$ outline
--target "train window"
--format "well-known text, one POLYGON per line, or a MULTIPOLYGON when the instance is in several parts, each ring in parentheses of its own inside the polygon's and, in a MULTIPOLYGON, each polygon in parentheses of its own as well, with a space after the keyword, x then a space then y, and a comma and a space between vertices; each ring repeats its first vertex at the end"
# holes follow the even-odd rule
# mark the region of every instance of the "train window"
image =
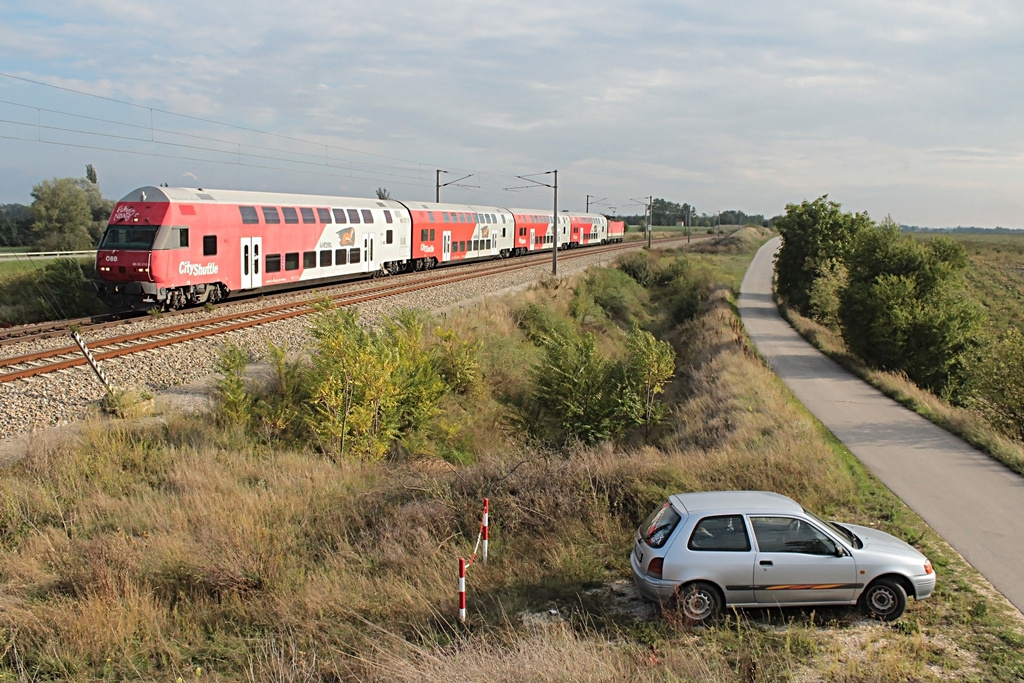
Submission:
POLYGON ((350 224, 356 224, 360 223, 359 213, 357 209, 349 209, 347 211, 350 224))
POLYGON ((203 237, 203 255, 206 256, 217 255, 217 239, 215 235, 208 235, 203 237))
POLYGON ((281 269, 281 258, 280 254, 271 254, 265 256, 265 271, 269 273, 274 272, 279 272, 281 269))
POLYGON ((259 219, 255 207, 251 206, 240 206, 239 208, 243 225, 244 224, 259 224, 259 219))
POLYGON ((460 247, 459 252, 463 252, 467 251, 466 241, 460 241, 460 247))
POLYGON ((354 248, 349 250, 349 262, 354 264, 355 263, 359 263, 361 259, 360 257, 361 255, 360 249, 354 248))
POLYGON ((386 222, 386 223, 390 224, 393 223, 392 215, 390 211, 391 210, 384 210, 384 215, 386 222))
POLYGON ((307 252, 303 252, 303 268, 306 269, 312 268, 316 268, 317 262, 317 253, 314 251, 309 251, 307 252))
POLYGON ((263 214, 265 224, 278 224, 281 222, 277 207, 261 207, 263 214))
POLYGON ((385 234, 385 243, 388 244, 392 244, 393 242, 393 230, 389 229, 388 229, 385 234))
POLYGON ((506 230, 504 226, 502 229, 502 236, 503 238, 506 237, 506 230))
POLYGON ((189 230, 186 226, 186 228, 178 228, 179 237, 178 242, 179 247, 189 247, 189 230))
POLYGON ((429 232, 429 240, 434 242, 435 238, 435 229, 431 228, 429 232))
POLYGON ((347 219, 346 214, 344 209, 333 209, 333 213, 336 223, 340 224, 344 224, 348 222, 347 219))
POLYGON ((449 221, 449 216, 448 212, 442 212, 442 216, 443 222, 448 223, 449 221))
POLYGON ((326 208, 317 208, 316 211, 320 224, 328 224, 332 223, 330 210, 326 208))
POLYGON ((332 250, 321 250, 319 253, 319 267, 328 267, 332 265, 332 250))
POLYGON ((428 217, 430 222, 433 223, 435 222, 434 212, 428 212, 428 217))
POLYGON ((472 250, 477 251, 479 251, 480 247, 480 242, 478 239, 474 239, 476 240, 473 240, 473 245, 472 250))
POLYGON ((345 249, 335 249, 335 261, 336 265, 343 265, 347 264, 347 257, 348 251, 345 249))
POLYGON ((428 231, 426 228, 422 229, 421 230, 421 238, 420 236, 421 241, 427 241, 428 237, 428 231))
POLYGON ((371 210, 367 209, 363 209, 361 210, 363 222, 369 224, 374 222, 371 210))
POLYGON ((306 207, 301 207, 299 210, 304 224, 309 224, 316 223, 316 219, 312 208, 306 207))
POLYGON ((282 211, 284 218, 284 222, 287 224, 295 224, 299 223, 298 213, 294 207, 282 207, 282 211))
POLYGON ((297 270, 299 267, 299 253, 297 252, 285 253, 285 260, 284 264, 287 271, 293 270, 297 270))

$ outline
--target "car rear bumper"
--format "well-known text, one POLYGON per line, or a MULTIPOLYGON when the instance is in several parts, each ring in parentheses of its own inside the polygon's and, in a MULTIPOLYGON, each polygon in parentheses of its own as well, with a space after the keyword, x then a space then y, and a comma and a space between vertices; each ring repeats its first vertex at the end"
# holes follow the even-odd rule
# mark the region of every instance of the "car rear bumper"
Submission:
POLYGON ((630 556, 633 579, 638 591, 644 599, 652 602, 667 603, 673 597, 677 587, 675 582, 662 580, 649 576, 640 568, 635 551, 630 556))

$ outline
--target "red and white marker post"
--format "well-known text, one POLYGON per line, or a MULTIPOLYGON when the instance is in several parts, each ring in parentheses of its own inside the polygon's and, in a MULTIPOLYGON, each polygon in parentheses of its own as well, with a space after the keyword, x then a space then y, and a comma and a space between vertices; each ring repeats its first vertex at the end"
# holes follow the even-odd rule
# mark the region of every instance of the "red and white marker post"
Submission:
POLYGON ((468 562, 463 558, 459 557, 459 621, 464 623, 466 618, 466 571, 476 559, 477 551, 481 549, 481 562, 486 565, 488 553, 489 519, 489 499, 485 498, 482 519, 476 545, 468 562))
POLYGON ((459 596, 459 606, 458 611, 459 621, 464 623, 466 619, 466 583, 465 579, 466 573, 466 564, 465 559, 460 557, 459 560, 459 580, 458 584, 459 596))
POLYGON ((489 499, 485 498, 484 501, 484 508, 482 520, 482 564, 486 565, 488 556, 489 515, 489 499))

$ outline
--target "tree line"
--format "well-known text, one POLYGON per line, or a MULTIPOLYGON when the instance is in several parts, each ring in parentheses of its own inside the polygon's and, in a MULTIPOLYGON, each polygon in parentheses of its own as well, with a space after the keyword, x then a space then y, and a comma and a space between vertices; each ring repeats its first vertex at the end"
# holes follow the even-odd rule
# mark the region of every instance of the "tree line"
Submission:
POLYGON ((31 247, 43 251, 71 251, 88 250, 96 247, 116 202, 103 197, 94 166, 88 164, 84 178, 55 178, 38 183, 32 189, 33 203, 28 206, 21 204, 8 204, 0 206, 0 246, 15 247, 31 247))
MULTIPOLYGON (((765 227, 771 227, 778 216, 768 219, 760 214, 749 214, 737 209, 723 211, 711 214, 699 213, 695 207, 688 203, 677 203, 661 198, 655 198, 651 201, 652 207, 653 224, 663 226, 683 224, 687 226, 711 228, 720 225, 745 225, 752 224, 765 227)), ((645 225, 648 219, 646 213, 642 214, 612 216, 613 219, 625 221, 627 225, 645 225)))
POLYGON ((867 213, 842 212, 841 205, 824 197, 787 206, 785 214, 774 225, 784 239, 776 260, 777 293, 787 305, 840 333, 848 350, 875 368, 904 373, 910 380, 950 402, 979 412, 995 427, 1010 436, 1024 440, 1024 339, 1019 330, 993 331, 986 329, 984 310, 966 292, 969 259, 963 246, 949 237, 939 236, 924 243, 905 233, 890 217, 876 224, 867 213))

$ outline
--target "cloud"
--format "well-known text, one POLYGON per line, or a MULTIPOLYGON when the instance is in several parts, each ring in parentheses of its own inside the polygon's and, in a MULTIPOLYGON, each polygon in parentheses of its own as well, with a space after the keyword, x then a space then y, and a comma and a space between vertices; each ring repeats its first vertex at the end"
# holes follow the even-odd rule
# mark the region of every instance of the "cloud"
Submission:
MULTIPOLYGON (((788 202, 829 192, 875 214, 891 213, 906 222, 1023 225, 1024 202, 1019 195, 1024 100, 1015 85, 1022 70, 1024 17, 1014 2, 792 0, 709 3, 696 0, 471 2, 397 0, 384 4, 316 0, 259 7, 231 0, 212 4, 191 0, 161 6, 117 0, 70 0, 60 6, 0 7, 0 61, 10 73, 135 104, 128 106, 0 78, 0 100, 116 121, 112 124, 53 115, 68 127, 93 131, 92 135, 64 133, 60 139, 83 147, 42 146, 25 155, 25 143, 0 139, 5 191, 23 196, 32 184, 92 155, 111 159, 104 187, 119 197, 137 185, 177 177, 203 178, 203 185, 371 194, 381 184, 429 199, 435 168, 475 172, 480 189, 450 188, 452 200, 507 202, 506 180, 519 173, 560 167, 569 207, 593 193, 624 198, 652 194, 705 207, 776 213, 788 202), (115 131, 125 139, 96 138, 95 131, 115 131)), ((0 123, 0 137, 44 132, 0 123)))

